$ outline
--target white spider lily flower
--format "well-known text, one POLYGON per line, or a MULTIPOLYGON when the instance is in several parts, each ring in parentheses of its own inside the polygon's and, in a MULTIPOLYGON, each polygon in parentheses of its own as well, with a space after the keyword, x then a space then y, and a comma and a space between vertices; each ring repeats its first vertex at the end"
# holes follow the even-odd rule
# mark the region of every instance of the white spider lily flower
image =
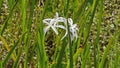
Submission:
MULTIPOLYGON (((68 18, 68 22, 70 31, 71 35, 70 33, 71 41, 75 40, 74 39, 75 37, 77 41, 78 36, 77 31, 78 31, 77 24, 73 24, 73 20, 70 18, 68 18)), ((62 39, 66 37, 68 33, 68 29, 66 27, 66 32, 62 39)))
POLYGON ((77 31, 78 31, 77 24, 73 24, 73 20, 70 18, 68 18, 68 22, 70 25, 69 30, 70 28, 71 36, 70 34, 72 42, 74 39, 75 37, 77 41, 78 36, 77 31))
POLYGON ((59 16, 57 12, 56 11, 56 15, 55 18, 48 18, 43 20, 43 23, 47 25, 44 29, 44 36, 50 29, 51 27, 52 29, 55 33, 57 36, 59 34, 57 30, 57 28, 60 28, 65 30, 66 32, 64 36, 63 36, 61 40, 63 40, 67 35, 68 33, 67 24, 68 21, 70 31, 71 42, 72 41, 73 41, 75 37, 77 41, 78 36, 77 31, 78 31, 77 24, 73 24, 73 20, 70 18, 69 17, 67 22, 67 19, 66 18, 60 17, 59 16), (63 23, 61 26, 60 23, 63 23))
POLYGON ((49 19, 44 19, 43 22, 44 23, 48 25, 48 27, 47 25, 44 29, 44 36, 48 30, 49 32, 49 30, 51 27, 58 36, 58 32, 57 29, 56 29, 54 24, 55 20, 53 19, 47 18, 49 19))
POLYGON ((44 23, 46 24, 49 25, 44 28, 44 36, 48 30, 49 31, 50 28, 52 28, 52 29, 55 33, 56 34, 58 35, 58 32, 56 28, 66 29, 63 25, 59 25, 58 22, 65 22, 66 23, 67 22, 65 18, 61 17, 58 16, 58 14, 57 12, 55 18, 51 19, 52 18, 44 19, 43 22, 44 23))

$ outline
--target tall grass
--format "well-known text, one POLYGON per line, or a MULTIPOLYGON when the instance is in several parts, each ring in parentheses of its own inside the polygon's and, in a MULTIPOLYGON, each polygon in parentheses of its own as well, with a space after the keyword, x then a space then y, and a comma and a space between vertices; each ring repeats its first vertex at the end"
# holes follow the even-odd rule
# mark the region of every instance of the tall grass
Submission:
POLYGON ((4 0, 0 0, 0 15, 4 17, 4 15, 2 15, 2 9, 5 9, 2 4, 7 4, 8 9, 5 11, 9 10, 8 14, 3 23, 0 23, 1 27, 0 28, 0 41, 2 41, 2 51, 7 51, 5 55, 5 57, 1 57, 4 59, 0 59, 0 68, 7 68, 11 64, 10 68, 80 68, 93 68, 91 67, 98 68, 106 68, 106 67, 110 68, 111 66, 114 68, 119 68, 120 64, 119 42, 120 32, 118 25, 120 21, 116 20, 116 31, 112 34, 110 35, 108 43, 103 51, 100 48, 102 47, 100 41, 101 29, 102 23, 104 23, 103 19, 104 11, 104 0, 44 0, 20 0, 22 1, 16 0, 8 0, 6 3, 4 0), (55 14, 55 12, 58 12, 60 17, 61 16, 67 19, 72 17, 74 24, 76 24, 79 29, 78 34, 78 39, 76 40, 71 41, 71 36, 69 26, 70 28, 68 21, 67 23, 68 35, 62 41, 61 39, 62 35, 63 37, 65 33, 63 30, 58 30, 61 32, 57 35, 56 35, 51 31, 48 32, 48 34, 44 35, 44 29, 45 25, 43 23, 43 19, 48 18, 53 18, 55 14), (90 35, 94 23, 95 24, 97 25, 93 27, 96 28, 96 34, 92 35, 90 35), (93 42, 90 42, 90 37, 94 36, 93 42), (12 31, 13 27, 13 24, 16 29, 12 31), (13 37, 14 38, 9 38, 8 34, 9 35, 13 37), (109 54, 111 54, 114 53, 113 57, 109 54), (109 58, 111 58, 114 57, 113 59, 109 60, 109 58), (47 42, 52 41, 51 44, 47 42), (15 32, 19 32, 16 35, 15 32), (15 17, 16 13, 18 15, 15 17), (9 62, 12 60, 12 63, 9 62), (50 52, 50 54, 47 53, 50 52), (49 48, 51 49, 46 49, 49 48))

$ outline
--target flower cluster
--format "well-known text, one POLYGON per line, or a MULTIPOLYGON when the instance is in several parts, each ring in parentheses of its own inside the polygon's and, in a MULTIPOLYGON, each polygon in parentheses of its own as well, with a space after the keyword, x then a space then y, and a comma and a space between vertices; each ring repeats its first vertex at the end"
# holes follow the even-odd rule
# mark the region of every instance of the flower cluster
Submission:
POLYGON ((63 17, 59 17, 58 13, 56 11, 56 15, 55 18, 48 18, 43 20, 43 23, 47 25, 44 29, 44 35, 46 35, 46 34, 50 29, 50 28, 54 31, 57 36, 59 33, 57 29, 58 28, 65 30, 66 32, 64 36, 61 38, 63 39, 67 36, 68 32, 67 26, 68 28, 67 23, 68 21, 69 26, 70 34, 71 32, 70 36, 72 41, 73 41, 75 37, 77 40, 78 36, 77 31, 78 31, 77 24, 73 24, 73 20, 70 18, 67 19, 63 17), (59 24, 62 23, 63 23, 63 25, 59 24))

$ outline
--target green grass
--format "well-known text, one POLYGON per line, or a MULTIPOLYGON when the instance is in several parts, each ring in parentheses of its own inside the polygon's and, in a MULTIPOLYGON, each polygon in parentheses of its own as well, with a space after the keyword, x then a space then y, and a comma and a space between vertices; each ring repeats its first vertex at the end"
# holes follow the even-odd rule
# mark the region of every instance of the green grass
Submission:
MULTIPOLYGON (((102 50, 100 49, 104 46, 103 45, 100 41, 101 41, 100 35, 103 35, 101 34, 106 32, 102 30, 102 23, 105 23, 104 18, 104 5, 105 1, 103 0, 44 0, 20 0, 22 1, 16 0, 8 0, 6 3, 4 0, 0 0, 0 18, 2 23, 0 23, 0 41, 2 41, 1 47, 2 53, 0 57, 0 68, 6 68, 11 64, 13 64, 9 67, 14 68, 65 68, 79 68, 77 67, 84 68, 93 68, 91 67, 98 68, 119 68, 120 64, 120 52, 119 47, 120 49, 119 42, 120 33, 119 26, 119 20, 116 19, 114 24, 116 25, 114 33, 110 33, 108 29, 107 33, 109 33, 109 36, 107 44, 103 44, 106 48, 102 50), (59 12, 59 16, 66 18, 66 19, 71 18, 72 18, 75 25, 76 23, 79 30, 78 33, 78 39, 76 40, 71 41, 69 26, 68 21, 67 23, 68 35, 62 41, 61 38, 63 35, 64 37, 65 31, 61 30, 59 30, 59 34, 57 36, 51 29, 45 36, 44 33, 44 28, 43 19, 49 18, 53 18, 55 16, 55 12, 59 12), (9 11, 7 12, 8 14, 6 18, 2 11, 9 11), (7 4, 8 8, 6 10, 3 5, 3 4, 7 4), (89 35, 93 32, 92 31, 96 32, 95 34, 89 35), (2 22, 2 17, 5 18, 2 22), (93 41, 90 40, 91 36, 92 38, 93 41), (3 53, 5 53, 5 55, 3 58, 3 53), (113 56, 110 55, 113 54, 113 56), (9 61, 12 60, 12 62, 9 61)), ((103 41, 105 41, 102 36, 103 41)))

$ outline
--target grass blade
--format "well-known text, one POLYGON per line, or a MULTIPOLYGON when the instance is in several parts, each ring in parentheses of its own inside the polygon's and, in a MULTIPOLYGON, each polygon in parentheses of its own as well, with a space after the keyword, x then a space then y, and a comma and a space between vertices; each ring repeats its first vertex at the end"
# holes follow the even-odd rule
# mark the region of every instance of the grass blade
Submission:
MULTIPOLYGON (((65 49, 67 45, 67 43, 63 42, 65 43, 61 43, 63 44, 61 48, 60 52, 57 59, 57 63, 54 68, 62 68, 62 61, 63 55, 65 51, 65 49)), ((66 39, 62 40, 65 41, 65 40, 66 39)))
POLYGON ((104 52, 102 59, 100 63, 99 68, 105 68, 105 64, 107 56, 108 52, 109 54, 109 50, 111 47, 113 43, 114 45, 114 37, 111 37, 109 40, 109 42, 104 52))
POLYGON ((100 28, 102 21, 102 17, 104 8, 102 7, 104 7, 103 2, 103 0, 99 1, 100 3, 100 11, 97 13, 99 13, 98 17, 97 30, 97 36, 94 43, 94 52, 95 50, 94 55, 98 56, 97 58, 96 56, 96 60, 95 63, 97 64, 95 64, 96 68, 98 67, 99 62, 99 51, 100 53, 99 47, 100 49, 99 42, 100 42, 99 38, 100 32, 100 28), (95 55, 95 53, 96 53, 96 54, 95 55))
POLYGON ((5 67, 5 65, 9 59, 11 54, 12 54, 19 42, 19 40, 18 40, 8 53, 4 61, 3 62, 3 67, 5 67))
POLYGON ((1 14, 1 9, 3 2, 3 0, 0 0, 0 16, 1 14))
POLYGON ((40 54, 39 55, 40 61, 39 59, 40 67, 41 68, 46 68, 47 64, 48 66, 48 61, 45 50, 44 41, 44 36, 43 25, 43 21, 42 21, 44 17, 47 10, 48 5, 50 0, 46 0, 45 3, 45 5, 41 16, 40 17, 40 24, 38 24, 38 36, 37 34, 38 38, 38 42, 39 52, 40 54))
MULTIPOLYGON (((10 51, 10 47, 9 46, 6 42, 4 38, 1 36, 0 37, 0 38, 7 50, 8 51, 10 51)), ((17 59, 15 57, 13 53, 12 56, 11 56, 14 61, 17 59)))
POLYGON ((10 11, 10 12, 6 20, 5 21, 1 31, 0 32, 1 37, 2 36, 4 31, 5 31, 5 28, 7 28, 8 22, 8 21, 11 17, 13 13, 13 11, 15 7, 16 6, 18 1, 16 1, 14 5, 10 11))
POLYGON ((18 55, 15 62, 14 63, 13 67, 11 68, 18 68, 20 57, 22 53, 22 48, 20 48, 18 55))

